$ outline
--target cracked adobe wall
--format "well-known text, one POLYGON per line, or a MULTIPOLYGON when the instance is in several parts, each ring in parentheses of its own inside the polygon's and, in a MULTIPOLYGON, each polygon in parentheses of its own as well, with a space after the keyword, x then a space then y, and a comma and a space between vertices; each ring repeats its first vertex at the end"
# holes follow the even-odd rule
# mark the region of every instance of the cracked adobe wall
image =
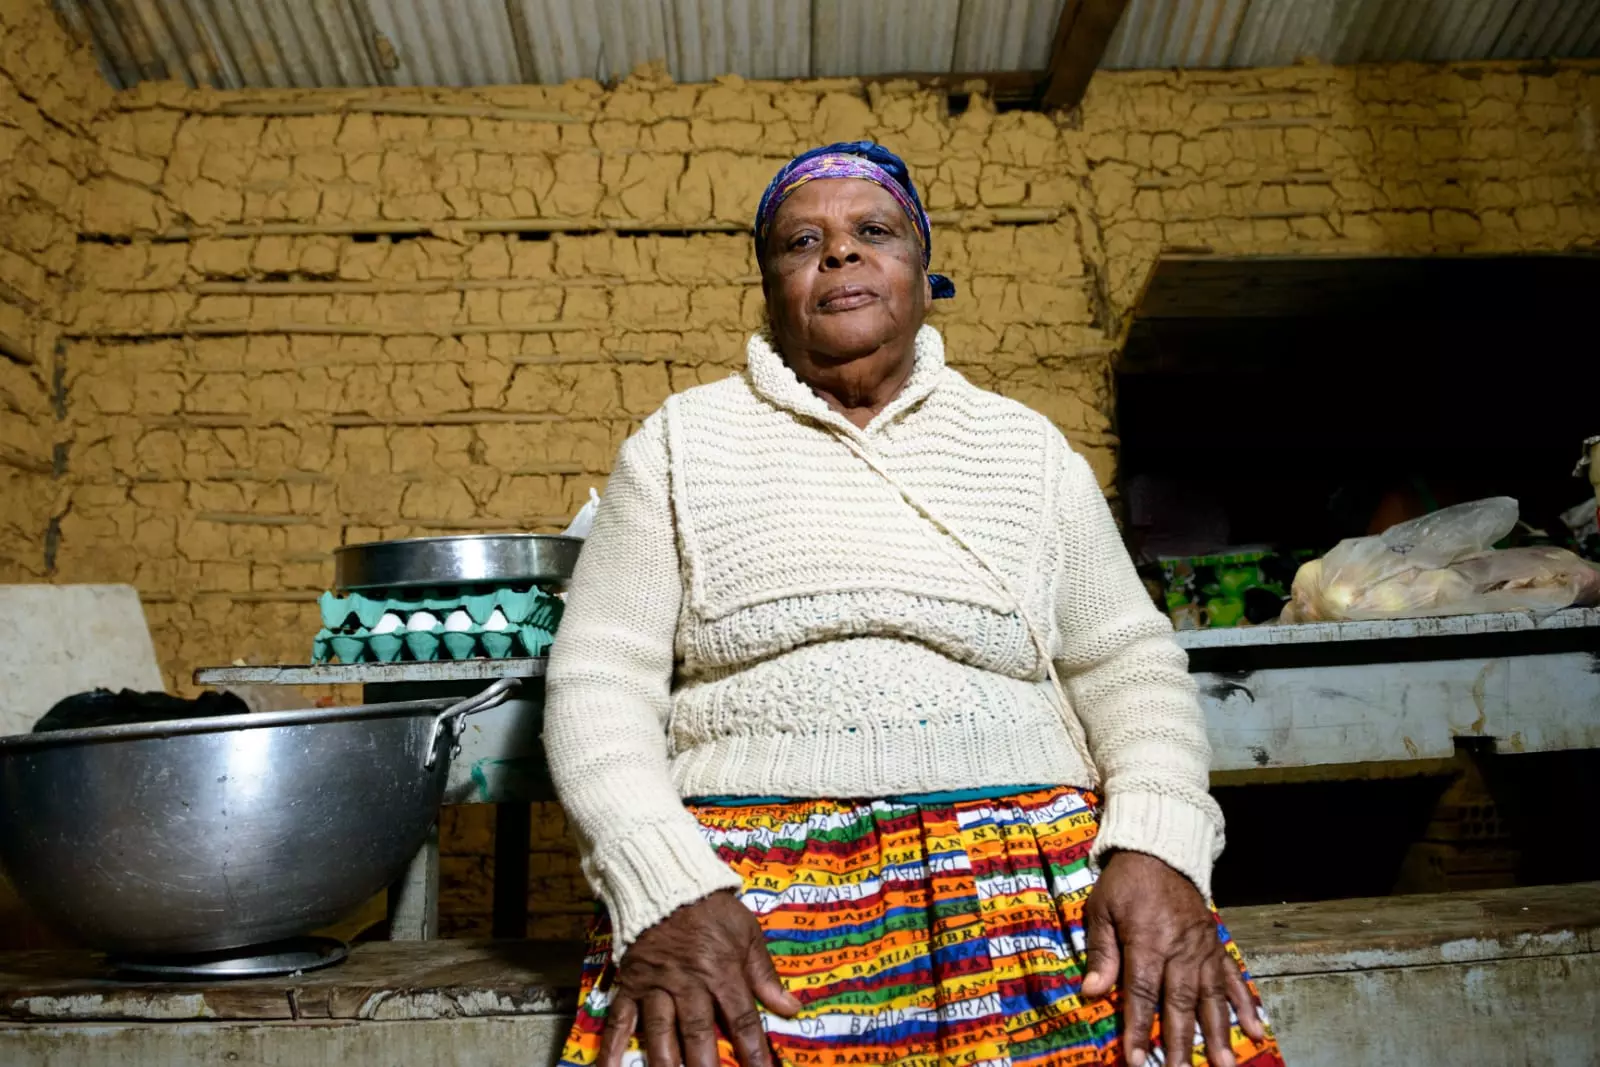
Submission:
POLYGON ((61 303, 75 258, 83 184, 93 170, 95 151, 84 130, 112 96, 88 55, 68 40, 44 4, 28 0, 0 0, 0 582, 38 581, 49 576, 53 561, 53 521, 66 503, 55 476, 65 457, 56 447, 60 440, 57 344, 60 337, 61 303))
POLYGON ((179 681, 199 662, 304 660, 332 547, 353 540, 481 529, 556 529, 605 476, 617 444, 670 391, 738 370, 744 337, 763 314, 745 222, 768 176, 791 152, 831 139, 874 136, 907 156, 937 219, 936 260, 963 292, 936 312, 955 365, 976 380, 1045 410, 1089 456, 1108 487, 1115 473, 1110 366, 1120 330, 1161 248, 1283 254, 1567 250, 1600 242, 1596 139, 1600 64, 1540 68, 1406 66, 1098 75, 1080 117, 994 112, 980 96, 953 118, 938 94, 853 83, 675 85, 647 71, 609 92, 594 83, 492 89, 217 93, 149 85, 124 94, 91 128, 105 167, 86 185, 77 291, 68 299, 64 362, 67 511, 56 556, 63 579, 135 581, 144 596, 166 669, 179 681))

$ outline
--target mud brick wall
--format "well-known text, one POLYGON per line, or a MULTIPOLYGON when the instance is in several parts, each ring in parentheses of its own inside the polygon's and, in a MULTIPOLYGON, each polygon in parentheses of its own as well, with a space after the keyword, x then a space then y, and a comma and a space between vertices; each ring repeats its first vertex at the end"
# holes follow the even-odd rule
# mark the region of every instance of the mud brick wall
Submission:
POLYGON ((1509 66, 1329 68, 1098 76, 1080 116, 995 111, 979 94, 957 115, 939 93, 853 83, 675 85, 648 70, 609 91, 594 83, 484 90, 213 94, 152 85, 120 95, 90 128, 102 159, 86 186, 63 360, 64 509, 55 561, 59 578, 134 581, 145 597, 165 665, 179 680, 198 662, 303 660, 332 546, 351 540, 483 529, 557 529, 605 475, 617 443, 671 391, 738 370, 744 336, 763 316, 745 220, 767 177, 791 152, 830 139, 873 136, 907 156, 937 218, 936 257, 963 294, 935 312, 955 364, 974 379, 1045 410, 1089 456, 1108 488, 1115 472, 1111 368, 1121 330, 1161 250, 1294 254, 1558 250, 1593 247, 1600 238, 1595 121, 1600 69, 1591 63, 1530 71, 1509 66))
MULTIPOLYGON (((440 932, 443 937, 487 937, 491 933, 494 859, 494 809, 486 804, 445 807, 440 826, 440 932)), ((559 804, 536 804, 530 837, 527 936, 534 939, 581 940, 597 908, 583 877, 569 829, 559 804)))
POLYGON ((82 51, 67 38, 43 4, 0 1, 0 582, 40 581, 52 571, 53 520, 64 505, 57 492, 59 383, 55 375, 62 300, 75 259, 82 186, 92 167, 93 144, 85 135, 86 123, 110 104, 111 92, 82 51))

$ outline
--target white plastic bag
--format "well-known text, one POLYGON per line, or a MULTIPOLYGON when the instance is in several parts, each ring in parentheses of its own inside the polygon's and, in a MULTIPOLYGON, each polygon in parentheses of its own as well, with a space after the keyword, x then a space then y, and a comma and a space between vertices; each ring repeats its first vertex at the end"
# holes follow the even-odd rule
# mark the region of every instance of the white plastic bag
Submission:
POLYGON ((567 528, 563 531, 563 535, 578 538, 585 538, 589 535, 600 500, 600 495, 592 487, 589 491, 589 499, 582 507, 567 528))
POLYGON ((1282 616, 1282 622, 1351 621, 1513 611, 1549 611, 1600 601, 1600 572, 1564 548, 1528 548, 1494 551, 1491 546, 1511 532, 1518 520, 1518 502, 1502 496, 1459 505, 1393 526, 1381 535, 1345 540, 1321 559, 1303 565, 1295 577, 1291 599, 1282 616))

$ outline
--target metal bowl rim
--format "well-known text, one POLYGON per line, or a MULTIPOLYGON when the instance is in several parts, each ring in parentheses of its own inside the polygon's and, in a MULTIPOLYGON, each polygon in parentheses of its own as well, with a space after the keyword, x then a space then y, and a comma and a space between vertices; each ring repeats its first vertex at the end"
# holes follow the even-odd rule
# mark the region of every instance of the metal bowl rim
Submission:
POLYGON ((458 697, 444 697, 401 702, 235 714, 20 734, 0 737, 0 755, 11 752, 69 745, 155 739, 177 736, 309 725, 377 718, 434 715, 459 702, 458 697))
POLYGON ((507 538, 523 540, 536 540, 566 542, 581 547, 585 539, 562 534, 543 534, 509 531, 498 533, 483 533, 396 539, 362 542, 340 546, 332 551, 335 556, 351 551, 393 546, 452 542, 493 540, 507 538))
POLYGON ((463 534, 364 542, 337 547, 332 554, 334 566, 333 588, 339 593, 358 593, 375 589, 391 592, 451 587, 495 586, 524 581, 547 586, 563 587, 570 581, 575 562, 584 545, 584 539, 570 536, 509 531, 496 533, 463 534), (506 568, 504 573, 475 576, 405 573, 405 568, 397 566, 397 557, 434 550, 455 551, 468 546, 480 546, 486 551, 512 554, 524 564, 540 559, 540 566, 506 568))

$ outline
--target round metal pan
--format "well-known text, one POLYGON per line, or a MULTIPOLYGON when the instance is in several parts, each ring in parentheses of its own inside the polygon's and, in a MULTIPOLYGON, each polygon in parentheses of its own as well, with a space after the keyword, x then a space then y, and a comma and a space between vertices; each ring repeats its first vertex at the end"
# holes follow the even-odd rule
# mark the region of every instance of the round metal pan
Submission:
POLYGON ((211 953, 298 937, 342 919, 398 877, 421 845, 438 814, 449 768, 468 715, 499 706, 517 691, 518 681, 504 678, 466 700, 439 699, 103 726, 0 738, 0 864, 21 896, 40 917, 81 943, 128 960, 211 953))
POLYGON ((562 585, 569 580, 584 541, 566 536, 526 534, 484 534, 385 541, 345 546, 335 551, 335 589, 345 591, 487 584, 500 585, 523 583, 562 585))

